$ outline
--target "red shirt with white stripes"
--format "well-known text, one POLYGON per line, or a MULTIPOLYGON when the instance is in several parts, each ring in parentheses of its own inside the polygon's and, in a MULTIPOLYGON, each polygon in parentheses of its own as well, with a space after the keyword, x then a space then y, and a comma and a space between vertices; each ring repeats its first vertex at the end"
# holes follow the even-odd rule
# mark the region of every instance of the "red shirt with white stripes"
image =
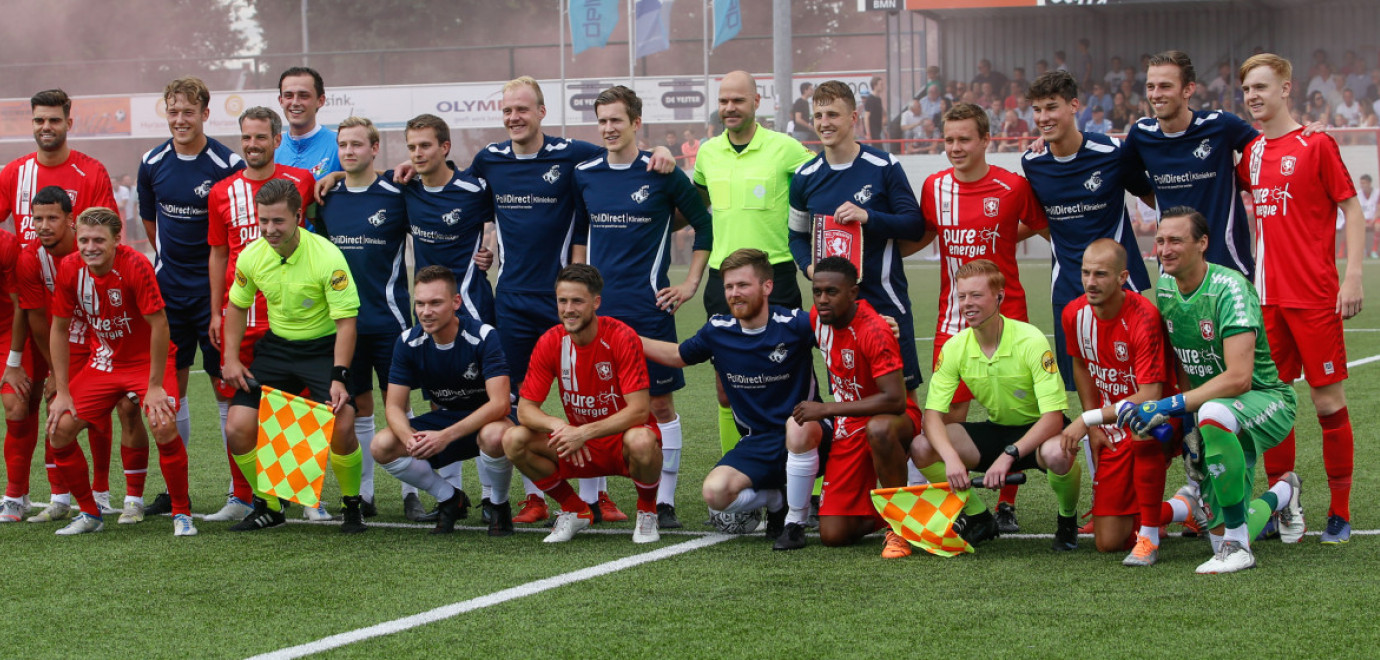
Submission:
POLYGON ((119 212, 107 170, 99 161, 73 149, 64 163, 54 167, 39 164, 36 152, 11 161, 0 174, 0 214, 13 214, 15 230, 22 248, 38 242, 32 223, 32 199, 42 188, 53 185, 63 188, 71 199, 74 217, 89 207, 101 206, 119 212))
MULTIPOLYGON (((43 310, 51 319, 54 302, 54 295, 61 263, 69 259, 76 260, 79 265, 82 260, 75 250, 67 255, 56 256, 36 241, 19 254, 15 277, 15 285, 21 310, 43 310)), ((88 350, 87 344, 89 340, 88 326, 80 310, 75 308, 71 314, 68 339, 74 355, 79 352, 84 355, 88 350)))
MULTIPOLYGON (((89 367, 104 372, 112 372, 118 368, 146 368, 150 362, 150 327, 144 316, 158 312, 165 307, 152 265, 142 254, 126 245, 117 245, 112 270, 103 275, 94 275, 78 255, 64 260, 60 263, 52 311, 54 316, 71 318, 77 310, 86 317, 94 338, 89 367)), ((175 347, 169 345, 169 359, 174 357, 175 347)))
MULTIPOLYGON (((640 338, 630 327, 611 317, 597 317, 598 329, 595 339, 585 346, 576 345, 563 326, 557 325, 542 335, 534 347, 529 368, 521 389, 521 398, 540 403, 546 400, 552 381, 559 377, 561 401, 567 418, 572 425, 584 425, 611 416, 626 406, 626 393, 649 389, 649 378, 640 338)), ((656 419, 649 413, 645 423, 655 427, 656 419)))
MULTIPOLYGON (((1171 368, 1170 348, 1163 322, 1154 303, 1137 292, 1126 290, 1124 302, 1115 316, 1108 320, 1099 319, 1085 296, 1081 296, 1065 307, 1061 319, 1068 354, 1084 361, 1097 391, 1099 405, 1104 407, 1133 395, 1142 383, 1162 383, 1162 397, 1177 391, 1171 368)), ((1126 437, 1126 431, 1112 424, 1102 427, 1112 441, 1117 442, 1126 437)))
MULTIPOLYGON (((877 378, 902 369, 899 345, 889 326, 867 301, 857 300, 854 317, 844 329, 820 322, 816 309, 810 311, 815 338, 828 370, 831 393, 837 401, 858 401, 878 393, 877 378)), ((836 417, 836 437, 844 437, 865 429, 870 417, 836 417)), ((907 407, 916 406, 915 402, 907 396, 907 407)))

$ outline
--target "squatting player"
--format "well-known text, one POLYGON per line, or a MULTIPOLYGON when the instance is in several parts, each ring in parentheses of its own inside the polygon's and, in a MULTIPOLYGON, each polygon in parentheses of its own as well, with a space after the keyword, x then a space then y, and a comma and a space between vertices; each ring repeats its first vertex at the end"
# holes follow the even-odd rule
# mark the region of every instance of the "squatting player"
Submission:
MULTIPOLYGON (((1247 108, 1265 132, 1247 147, 1238 169, 1254 198, 1257 267, 1255 281, 1272 356, 1282 381, 1289 384, 1305 373, 1322 432, 1322 455, 1332 497, 1322 543, 1344 543, 1350 539, 1350 497, 1354 456, 1354 442, 1344 386, 1348 371, 1342 322, 1361 312, 1365 222, 1355 187, 1333 138, 1325 134, 1302 136, 1304 130, 1289 114, 1293 69, 1289 61, 1274 54, 1257 54, 1241 65, 1240 75, 1247 108), (1337 280, 1332 228, 1338 205, 1346 217, 1347 267, 1340 287, 1337 280)), ((1272 482, 1295 468, 1295 435, 1292 429, 1285 440, 1264 455, 1265 470, 1272 482)), ((1305 528, 1301 515, 1278 530, 1284 542, 1300 542, 1305 528)))

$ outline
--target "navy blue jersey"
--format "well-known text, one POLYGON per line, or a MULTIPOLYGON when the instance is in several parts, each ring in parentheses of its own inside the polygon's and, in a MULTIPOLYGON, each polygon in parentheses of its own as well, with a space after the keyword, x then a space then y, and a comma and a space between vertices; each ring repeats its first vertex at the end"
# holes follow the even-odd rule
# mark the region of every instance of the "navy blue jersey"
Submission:
POLYGON ((440 345, 418 325, 402 332, 395 346, 388 379, 388 383, 423 390, 428 399, 438 407, 450 410, 474 411, 489 401, 485 384, 488 379, 509 376, 508 367, 494 328, 464 316, 459 316, 460 328, 454 341, 447 345, 440 345))
POLYGON ((744 432, 743 443, 755 439, 783 439, 786 422, 799 402, 820 399, 813 364, 812 348, 815 342, 809 313, 772 305, 766 327, 746 331, 735 317, 716 314, 692 337, 680 345, 679 354, 688 365, 713 360, 738 425, 744 432))
POLYGON ((601 313, 617 317, 665 315, 656 305, 656 293, 669 285, 670 237, 675 211, 680 210, 695 230, 694 250, 710 250, 712 246, 712 220, 698 192, 685 174, 678 170, 666 175, 645 170, 651 158, 650 152, 642 152, 632 164, 612 166, 604 155, 577 165, 575 175, 577 233, 587 229, 588 263, 599 269, 604 280, 601 313))
POLYGON ((312 132, 298 139, 288 134, 283 134, 281 144, 275 152, 274 157, 275 163, 297 167, 310 171, 314 178, 318 180, 330 173, 342 171, 338 156, 337 133, 319 124, 312 132))
POLYGON ((861 149, 852 163, 840 166, 830 164, 822 153, 798 168, 790 184, 790 232, 791 251, 802 271, 812 263, 811 238, 814 215, 833 215, 841 204, 850 202, 868 211, 868 221, 863 227, 863 259, 859 295, 881 313, 893 316, 910 316, 908 286, 898 240, 921 240, 925 233, 925 224, 920 207, 903 168, 894 156, 867 145, 860 145, 861 149))
POLYGON ((403 191, 385 177, 379 177, 370 185, 361 189, 347 187, 343 179, 333 187, 324 204, 318 208, 317 226, 342 252, 355 279, 360 301, 357 329, 360 334, 392 334, 409 327, 409 291, 405 260, 406 238, 410 226, 403 191))
POLYGON ((568 264, 571 244, 584 244, 585 237, 575 234, 575 202, 573 169, 576 165, 600 154, 604 149, 589 143, 546 135, 541 149, 531 157, 519 157, 514 154, 511 141, 491 144, 474 156, 470 171, 476 176, 487 180, 491 186, 497 229, 499 268, 497 274, 497 286, 500 291, 551 294, 559 270, 568 264))
POLYGON ((1144 196, 1152 191, 1143 169, 1127 162, 1127 153, 1119 139, 1102 134, 1085 133, 1082 145, 1074 155, 1057 159, 1048 148, 1039 154, 1026 151, 1022 163, 1024 173, 1048 218, 1054 264, 1051 278, 1052 300, 1058 308, 1084 294, 1081 278, 1082 257, 1088 245, 1101 238, 1112 238, 1125 248, 1128 256, 1129 286, 1134 291, 1148 291, 1151 285, 1127 212, 1125 194, 1144 196))
POLYGON ((165 297, 193 298, 209 296, 208 194, 215 183, 246 166, 241 157, 215 139, 207 138, 207 145, 194 158, 176 154, 171 139, 142 156, 138 172, 138 196, 141 219, 155 221, 155 270, 160 288, 165 297))
MULTIPOLYGON (((481 247, 485 223, 493 221, 493 206, 487 182, 481 177, 473 176, 467 172, 455 171, 450 181, 443 186, 432 188, 423 185, 420 177, 414 177, 403 189, 411 233, 414 239, 415 265, 418 270, 429 265, 440 265, 450 268, 455 274, 466 312, 475 318, 489 320, 484 316, 491 312, 492 296, 486 273, 475 266, 472 255, 481 247), (491 310, 484 310, 486 300, 491 310)), ((392 171, 383 175, 391 181, 392 171)))
POLYGON ((1254 266, 1248 222, 1236 177, 1234 154, 1242 151, 1259 134, 1248 123, 1233 114, 1222 111, 1194 111, 1189 128, 1182 133, 1167 134, 1160 130, 1158 119, 1142 118, 1128 130, 1126 145, 1128 159, 1148 173, 1161 211, 1177 206, 1190 206, 1206 216, 1210 230, 1206 260, 1239 271, 1249 279, 1253 276, 1254 266))

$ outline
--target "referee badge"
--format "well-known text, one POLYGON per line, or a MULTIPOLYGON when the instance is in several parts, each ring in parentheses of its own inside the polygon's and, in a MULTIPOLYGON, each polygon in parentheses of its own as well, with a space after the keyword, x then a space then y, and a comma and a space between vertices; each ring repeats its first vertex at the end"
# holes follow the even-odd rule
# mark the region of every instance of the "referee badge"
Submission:
POLYGON ((247 279, 242 272, 236 269, 235 274, 235 281, 239 286, 243 287, 247 286, 247 279))
POLYGON ((336 291, 343 291, 349 286, 349 280, 347 272, 341 269, 337 269, 331 274, 330 284, 331 288, 336 291))
POLYGON ((1041 361, 1043 370, 1051 374, 1057 373, 1057 365, 1052 351, 1046 350, 1043 355, 1041 361))

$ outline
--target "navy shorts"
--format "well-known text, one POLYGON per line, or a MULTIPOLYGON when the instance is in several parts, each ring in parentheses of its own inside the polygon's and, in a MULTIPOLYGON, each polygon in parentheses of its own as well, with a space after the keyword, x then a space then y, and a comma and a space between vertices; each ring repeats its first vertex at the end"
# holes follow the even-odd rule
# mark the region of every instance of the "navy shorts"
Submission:
POLYGON ((361 334, 357 336, 350 369, 350 389, 352 396, 372 391, 376 377, 380 388, 386 392, 392 356, 401 333, 375 334, 361 334))
MULTIPOLYGON (((785 466, 787 454, 783 423, 781 431, 768 436, 746 436, 720 459, 716 465, 728 466, 746 475, 750 480, 754 489, 783 489, 786 482, 785 466)), ((833 434, 833 419, 820 420, 823 440, 819 449, 821 460, 819 475, 823 473, 823 469, 833 434)))
POLYGON ((894 309, 880 307, 874 304, 875 308, 879 314, 893 317, 899 326, 899 335, 898 339, 900 356, 903 364, 902 372, 907 390, 916 390, 923 382, 916 346, 913 317, 909 315, 896 314, 894 309))
MULTIPOLYGON (((440 452, 427 460, 433 468, 437 469, 461 461, 477 457, 480 453, 477 443, 477 432, 457 439, 440 452)), ((411 419, 410 423, 415 431, 437 431, 452 426, 471 414, 471 411, 438 409, 411 419)))
MULTIPOLYGON (((675 317, 665 313, 635 316, 631 315, 621 315, 610 313, 609 315, 625 323, 640 336, 673 343, 677 342, 675 317)), ((682 369, 664 366, 650 360, 646 360, 649 377, 649 393, 653 396, 667 395, 684 388, 685 381, 682 369)))
POLYGON ((165 312, 168 320, 170 335, 170 343, 177 348, 175 364, 178 370, 190 368, 195 361, 197 345, 201 347, 204 367, 207 373, 216 378, 220 378, 221 353, 211 342, 208 333, 211 315, 210 296, 184 298, 184 297, 165 297, 165 312))
POLYGON ((1060 321, 1064 308, 1070 303, 1054 304, 1053 310, 1055 321, 1053 342, 1057 365, 1066 391, 1077 391, 1074 379, 1073 359, 1067 352, 1066 339, 1063 327, 1060 321))
POLYGON ((560 323, 554 292, 544 293, 523 293, 500 291, 495 298, 495 309, 500 342, 509 367, 510 377, 514 392, 518 392, 518 387, 525 377, 536 342, 548 330, 560 323))

